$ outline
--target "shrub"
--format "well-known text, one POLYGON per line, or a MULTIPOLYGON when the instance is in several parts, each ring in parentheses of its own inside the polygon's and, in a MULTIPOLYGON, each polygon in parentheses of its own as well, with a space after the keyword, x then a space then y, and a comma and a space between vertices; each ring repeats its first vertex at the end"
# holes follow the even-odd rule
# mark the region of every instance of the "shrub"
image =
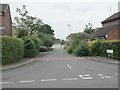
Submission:
POLYGON ((68 45, 67 52, 70 53, 68 54, 73 53, 73 51, 77 46, 78 48, 80 40, 76 39, 74 40, 72 40, 72 41, 69 46, 68 45))
POLYGON ((2 64, 5 65, 3 64, 8 64, 14 62, 15 62, 20 59, 24 56, 24 45, 23 40, 16 38, 4 36, 3 38, 2 36, 2 64))
POLYGON ((102 41, 100 39, 99 41, 95 41, 91 42, 90 47, 90 48, 92 55, 98 56, 99 54, 100 56, 101 49, 100 51, 100 47, 102 43, 102 41), (99 48, 98 49, 98 47, 99 47, 99 48))
POLYGON ((34 36, 29 37, 32 39, 35 45, 36 49, 36 55, 40 54, 39 53, 40 46, 42 45, 42 42, 38 37, 34 36))
POLYGON ((73 51, 73 54, 77 56, 88 56, 89 54, 89 52, 87 44, 83 42, 80 42, 80 45, 76 47, 73 51))
POLYGON ((24 43, 24 57, 26 58, 30 58, 36 56, 36 47, 34 41, 29 37, 23 37, 24 43))
POLYGON ((90 52, 91 50, 92 55, 103 56, 104 57, 108 57, 107 49, 109 49, 113 50, 113 58, 116 59, 120 59, 120 41, 119 40, 109 41, 105 41, 101 40, 103 41, 95 41, 91 42, 90 48, 90 52))
POLYGON ((54 37, 52 35, 41 33, 39 33, 38 36, 41 41, 42 41, 42 45, 47 47, 51 47, 54 43, 54 37))

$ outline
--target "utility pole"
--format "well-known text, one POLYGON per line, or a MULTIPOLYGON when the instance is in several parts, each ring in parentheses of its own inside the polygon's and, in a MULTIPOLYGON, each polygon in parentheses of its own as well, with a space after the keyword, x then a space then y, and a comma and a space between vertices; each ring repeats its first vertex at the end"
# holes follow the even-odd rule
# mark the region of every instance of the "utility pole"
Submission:
POLYGON ((71 25, 70 24, 66 25, 69 26, 70 33, 71 35, 71 25))

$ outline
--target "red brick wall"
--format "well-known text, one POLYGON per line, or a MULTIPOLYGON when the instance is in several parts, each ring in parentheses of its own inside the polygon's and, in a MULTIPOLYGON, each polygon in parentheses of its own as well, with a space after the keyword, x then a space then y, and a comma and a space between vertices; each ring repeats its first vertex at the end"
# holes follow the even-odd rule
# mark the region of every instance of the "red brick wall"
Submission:
POLYGON ((113 25, 118 24, 118 20, 114 20, 114 21, 104 23, 104 24, 101 25, 104 27, 105 27, 113 25))
POLYGON ((2 15, 0 15, 0 27, 2 27, 2 21, 3 23, 2 19, 2 15))
POLYGON ((107 35, 108 36, 107 40, 120 40, 120 29, 116 29, 118 30, 115 30, 107 35))
POLYGON ((5 13, 3 17, 3 24, 5 27, 5 29, 4 34, 10 36, 12 36, 12 24, 10 12, 9 6, 5 13))

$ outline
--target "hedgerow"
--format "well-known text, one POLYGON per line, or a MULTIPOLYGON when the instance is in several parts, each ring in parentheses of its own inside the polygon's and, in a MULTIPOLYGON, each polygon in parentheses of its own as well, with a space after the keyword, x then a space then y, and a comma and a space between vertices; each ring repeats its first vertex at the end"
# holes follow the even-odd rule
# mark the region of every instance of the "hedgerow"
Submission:
POLYGON ((7 64, 18 61, 19 60, 22 58, 23 58, 24 54, 24 44, 22 39, 15 38, 6 36, 1 37, 2 39, 2 62, 3 66, 5 64, 7 64))
POLYGON ((108 57, 107 49, 108 50, 113 50, 112 58, 120 60, 120 40, 107 41, 103 40, 97 40, 99 41, 95 41, 91 42, 89 47, 90 47, 91 54, 95 56, 99 56, 108 57))

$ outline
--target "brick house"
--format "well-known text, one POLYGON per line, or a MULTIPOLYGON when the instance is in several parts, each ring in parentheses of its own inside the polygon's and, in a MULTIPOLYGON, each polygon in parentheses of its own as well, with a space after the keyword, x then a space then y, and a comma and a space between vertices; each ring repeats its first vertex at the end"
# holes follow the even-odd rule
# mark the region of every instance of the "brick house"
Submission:
POLYGON ((0 35, 3 35, 12 36, 12 21, 11 17, 10 8, 8 4, 0 4, 0 35))
POLYGON ((100 23, 102 23, 102 27, 101 28, 97 28, 96 30, 92 35, 93 38, 100 38, 108 40, 120 40, 120 12, 118 12, 114 14, 103 21, 100 23))

